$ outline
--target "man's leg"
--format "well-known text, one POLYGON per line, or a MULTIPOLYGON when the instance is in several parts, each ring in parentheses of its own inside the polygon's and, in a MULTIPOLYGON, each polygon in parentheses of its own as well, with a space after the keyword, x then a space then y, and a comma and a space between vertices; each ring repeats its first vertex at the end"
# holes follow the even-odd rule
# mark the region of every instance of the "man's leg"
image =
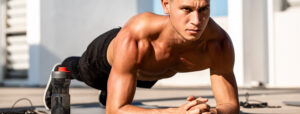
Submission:
POLYGON ((51 108, 51 99, 52 91, 52 87, 51 82, 52 84, 52 79, 51 72, 54 71, 58 71, 58 68, 61 67, 67 67, 68 71, 70 71, 71 75, 71 79, 76 79, 80 81, 82 81, 79 74, 78 67, 77 69, 80 57, 70 57, 66 59, 60 64, 59 63, 54 65, 50 73, 50 76, 47 84, 45 89, 43 99, 45 108, 48 110, 52 109, 51 108))

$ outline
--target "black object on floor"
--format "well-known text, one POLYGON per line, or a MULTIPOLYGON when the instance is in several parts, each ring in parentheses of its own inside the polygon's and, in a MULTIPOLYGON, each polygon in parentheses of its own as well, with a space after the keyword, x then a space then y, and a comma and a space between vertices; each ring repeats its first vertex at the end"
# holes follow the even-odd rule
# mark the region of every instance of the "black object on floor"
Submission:
POLYGON ((254 100, 249 100, 249 95, 250 97, 249 93, 246 93, 245 98, 246 96, 246 100, 247 101, 243 102, 241 100, 240 105, 241 106, 245 108, 281 108, 281 106, 269 106, 267 102, 265 102, 254 100), (249 103, 249 101, 256 102, 258 103, 249 103))
POLYGON ((18 99, 12 106, 9 111, 4 112, 0 112, 0 114, 37 114, 34 110, 34 108, 30 99, 26 98, 20 98, 22 99, 18 99), (15 105, 19 102, 22 101, 25 100, 29 102, 31 107, 28 109, 15 109, 15 105))

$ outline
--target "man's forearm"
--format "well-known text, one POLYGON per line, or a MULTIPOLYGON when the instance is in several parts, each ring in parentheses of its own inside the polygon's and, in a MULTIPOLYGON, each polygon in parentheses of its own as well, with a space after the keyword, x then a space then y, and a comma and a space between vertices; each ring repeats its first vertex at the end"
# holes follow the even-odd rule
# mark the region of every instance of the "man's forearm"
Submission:
POLYGON ((217 112, 217 114, 239 114, 239 112, 240 110, 238 105, 231 104, 227 103, 229 104, 222 104, 216 105, 218 106, 214 109, 211 110, 217 112))
POLYGON ((113 109, 109 110, 108 106, 106 110, 108 114, 115 114, 113 113, 122 114, 161 114, 159 113, 166 114, 174 114, 176 112, 176 108, 160 109, 147 109, 136 106, 130 105, 125 105, 118 109, 113 109))

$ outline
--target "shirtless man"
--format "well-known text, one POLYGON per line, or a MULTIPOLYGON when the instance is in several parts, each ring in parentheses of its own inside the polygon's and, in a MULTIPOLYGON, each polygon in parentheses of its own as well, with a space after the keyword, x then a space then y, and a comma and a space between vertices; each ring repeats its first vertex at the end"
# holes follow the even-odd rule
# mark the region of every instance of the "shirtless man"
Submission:
MULTIPOLYGON (((161 0, 164 11, 167 15, 157 15, 149 12, 140 14, 133 17, 121 28, 113 29, 101 35, 92 42, 81 57, 71 57, 63 61, 61 65, 54 65, 54 71, 59 66, 66 66, 72 72, 72 78, 83 81, 88 85, 103 91, 99 97, 101 103, 106 106, 106 113, 112 114, 133 113, 149 114, 168 113, 172 114, 199 113, 220 113, 235 114, 239 113, 238 93, 235 78, 233 71, 234 63, 234 50, 230 39, 226 32, 213 21, 210 17, 210 0, 161 0), (177 108, 159 109, 146 109, 131 105, 135 93, 136 87, 146 87, 150 88, 157 80, 170 77, 174 75, 178 72, 187 72, 203 70, 210 67, 210 74, 211 84, 217 106, 213 109, 206 104, 207 99, 203 98, 196 98, 189 96, 186 103, 177 108)), ((49 108, 49 98, 51 87, 48 85, 46 89, 45 103, 48 104, 47 108, 49 108)))

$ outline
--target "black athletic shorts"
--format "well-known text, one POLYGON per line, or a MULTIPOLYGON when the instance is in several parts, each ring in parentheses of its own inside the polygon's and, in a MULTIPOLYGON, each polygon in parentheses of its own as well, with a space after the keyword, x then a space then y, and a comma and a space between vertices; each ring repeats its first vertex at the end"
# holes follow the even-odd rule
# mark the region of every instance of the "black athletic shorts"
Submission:
MULTIPOLYGON (((102 90, 106 90, 107 88, 107 81, 110 73, 111 67, 107 60, 107 50, 110 43, 116 36, 121 29, 122 28, 115 28, 104 33, 91 42, 86 50, 80 58, 79 60, 79 64, 77 67, 79 71, 79 77, 75 77, 78 79, 78 78, 82 81, 86 83, 88 85, 94 88, 102 90)), ((147 88, 151 88, 156 82, 157 81, 137 81, 137 86, 140 87, 147 88)))

